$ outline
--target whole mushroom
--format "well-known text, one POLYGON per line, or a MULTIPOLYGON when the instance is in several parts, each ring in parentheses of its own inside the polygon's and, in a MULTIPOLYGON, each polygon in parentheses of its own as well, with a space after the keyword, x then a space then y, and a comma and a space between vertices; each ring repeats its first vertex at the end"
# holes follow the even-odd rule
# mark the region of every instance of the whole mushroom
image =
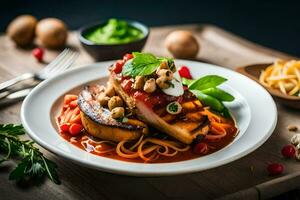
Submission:
POLYGON ((37 20, 36 18, 30 15, 21 15, 16 18, 8 25, 7 32, 8 36, 18 45, 21 46, 25 46, 29 44, 33 41, 37 20))
POLYGON ((185 58, 183 59, 195 58, 199 50, 199 45, 196 39, 191 32, 182 30, 177 30, 179 31, 174 31, 172 32, 166 37, 165 44, 166 47, 172 55, 176 58, 185 58))
POLYGON ((36 34, 40 43, 44 46, 48 48, 58 48, 64 46, 66 42, 68 34, 68 31, 66 26, 63 21, 60 20, 55 18, 47 18, 38 22, 36 29, 36 34))

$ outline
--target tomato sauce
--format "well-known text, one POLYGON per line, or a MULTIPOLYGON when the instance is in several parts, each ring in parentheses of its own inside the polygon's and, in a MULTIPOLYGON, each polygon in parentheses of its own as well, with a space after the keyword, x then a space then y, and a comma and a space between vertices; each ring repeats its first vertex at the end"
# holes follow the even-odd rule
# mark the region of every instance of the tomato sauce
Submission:
MULTIPOLYGON (((208 141, 204 140, 204 142, 208 145, 209 149, 208 153, 203 155, 196 154, 193 150, 192 144, 190 149, 184 152, 178 152, 175 156, 171 157, 160 156, 158 159, 150 163, 166 163, 183 161, 198 158, 215 152, 223 148, 232 142, 237 134, 237 128, 234 127, 230 130, 228 130, 227 135, 220 140, 212 141, 208 141)), ((66 133, 60 133, 61 136, 69 142, 79 148, 95 155, 118 160, 131 162, 144 163, 145 161, 140 158, 130 159, 125 158, 118 155, 115 150, 111 151, 107 153, 99 153, 93 150, 97 144, 91 142, 90 145, 82 145, 82 141, 84 141, 83 137, 86 136, 93 138, 87 132, 83 132, 83 133, 77 136, 73 137, 70 134, 66 133)), ((101 144, 101 150, 103 151, 111 149, 112 147, 111 145, 103 144, 101 144)), ((102 140, 96 139, 94 140, 98 141, 102 140)), ((229 120, 233 122, 233 126, 234 124, 233 120, 229 120)))

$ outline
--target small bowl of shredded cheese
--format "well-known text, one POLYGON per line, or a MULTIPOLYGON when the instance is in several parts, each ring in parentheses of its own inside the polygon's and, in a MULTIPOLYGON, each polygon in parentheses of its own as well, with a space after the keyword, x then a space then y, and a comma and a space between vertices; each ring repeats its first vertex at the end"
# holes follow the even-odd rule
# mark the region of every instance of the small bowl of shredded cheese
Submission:
POLYGON ((262 71, 259 77, 259 82, 264 86, 268 88, 270 88, 278 90, 283 94, 295 97, 300 97, 300 60, 288 60, 290 61, 282 60, 276 60, 275 62, 266 68, 262 71))

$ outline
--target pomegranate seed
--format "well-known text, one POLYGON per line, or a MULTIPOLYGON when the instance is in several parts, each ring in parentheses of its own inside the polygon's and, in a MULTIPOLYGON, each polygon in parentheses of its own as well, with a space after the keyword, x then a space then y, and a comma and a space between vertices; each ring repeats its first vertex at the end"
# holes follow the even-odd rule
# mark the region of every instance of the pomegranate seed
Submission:
POLYGON ((187 68, 189 67, 183 66, 181 67, 180 67, 178 71, 180 76, 184 78, 191 79, 192 79, 192 77, 190 73, 190 70, 187 68))
POLYGON ((125 54, 123 57, 123 59, 125 62, 133 58, 133 55, 131 54, 125 54))
POLYGON ((208 149, 208 148, 207 144, 206 144, 202 142, 198 143, 194 146, 193 150, 195 152, 193 153, 199 154, 203 154, 207 153, 208 149))
POLYGON ((119 60, 115 62, 117 63, 114 64, 114 68, 113 71, 117 74, 121 73, 124 63, 124 61, 123 60, 119 60))
POLYGON ((43 60, 44 50, 41 48, 37 48, 33 49, 32 53, 35 58, 40 62, 43 60))
POLYGON ((60 129, 63 133, 64 132, 68 133, 69 131, 69 129, 70 125, 66 123, 61 125, 60 124, 60 129))
POLYGON ((82 125, 78 124, 72 124, 69 129, 69 133, 73 136, 76 136, 77 135, 82 131, 83 127, 82 125))
POLYGON ((295 156, 296 152, 296 151, 293 145, 286 145, 282 148, 281 152, 284 157, 289 158, 293 158, 295 156))
POLYGON ((273 176, 274 175, 278 175, 282 173, 284 169, 284 166, 282 164, 278 163, 271 163, 273 164, 269 164, 267 168, 267 170, 269 174, 269 175, 273 176))

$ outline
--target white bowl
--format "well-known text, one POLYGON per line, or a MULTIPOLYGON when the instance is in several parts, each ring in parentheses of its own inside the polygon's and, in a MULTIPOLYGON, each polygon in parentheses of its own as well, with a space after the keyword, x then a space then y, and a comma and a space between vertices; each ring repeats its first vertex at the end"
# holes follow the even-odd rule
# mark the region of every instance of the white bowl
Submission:
POLYGON ((83 165, 105 171, 114 173, 138 176, 158 176, 188 173, 200 171, 220 166, 238 159, 252 152, 266 141, 272 133, 276 125, 277 119, 277 110, 274 101, 267 91, 257 83, 238 73, 224 68, 204 63, 184 60, 175 60, 177 66, 185 65, 189 67, 194 78, 211 74, 219 75, 227 78, 228 80, 223 88, 233 94, 236 98, 234 102, 226 104, 235 117, 238 126, 240 130, 239 134, 232 143, 217 152, 198 158, 186 161, 167 163, 149 164, 120 161, 91 154, 71 144, 62 138, 57 131, 53 119, 61 104, 63 95, 71 91, 79 91, 83 84, 100 79, 104 83, 105 78, 108 74, 107 69, 114 61, 101 62, 68 71, 58 76, 45 81, 37 86, 26 98, 23 103, 21 111, 21 118, 24 126, 31 138, 44 148, 58 155, 83 165))

